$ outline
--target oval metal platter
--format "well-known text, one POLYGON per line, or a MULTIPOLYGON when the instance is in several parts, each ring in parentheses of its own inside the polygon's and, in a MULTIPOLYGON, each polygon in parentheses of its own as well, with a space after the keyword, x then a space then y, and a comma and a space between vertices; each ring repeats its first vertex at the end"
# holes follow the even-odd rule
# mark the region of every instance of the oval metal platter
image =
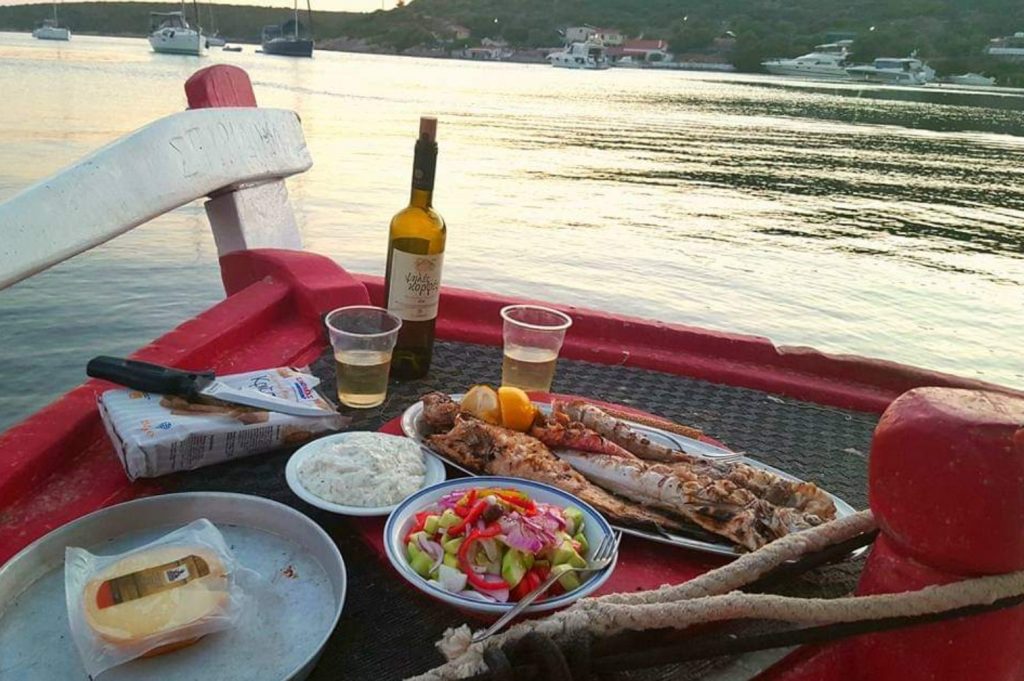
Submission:
POLYGON ((99 554, 119 554, 202 517, 216 524, 240 564, 261 575, 250 594, 254 599, 236 628, 206 636, 187 648, 155 657, 135 660, 102 673, 103 681, 214 679, 226 681, 299 681, 309 675, 339 620, 345 600, 346 574, 343 559, 332 539, 307 516, 278 502, 249 495, 212 492, 161 495, 145 498, 102 509, 56 529, 24 549, 0 569, 0 677, 21 681, 88 680, 69 632, 64 590, 64 547, 79 546, 99 554))
MULTIPOLYGON (((774 467, 716 445, 644 425, 631 423, 631 427, 649 437, 652 441, 674 449, 720 461, 736 461, 773 473, 784 479, 798 482, 802 480, 774 467)), ((745 552, 725 540, 694 526, 693 535, 684 535, 663 530, 656 531, 622 526, 612 523, 613 527, 626 534, 652 541, 717 555, 736 557, 745 552)), ((481 475, 456 463, 430 447, 426 437, 429 433, 423 420, 423 402, 417 401, 404 412, 401 419, 402 430, 409 437, 454 468, 473 476, 481 475)), ((824 490, 835 504, 837 519, 856 513, 855 509, 843 500, 824 490)), ((551 404, 533 402, 545 414, 551 412, 551 404)), ((462 394, 452 394, 452 398, 456 401, 461 400, 462 394)), ((855 550, 854 555, 858 555, 866 549, 855 550)))

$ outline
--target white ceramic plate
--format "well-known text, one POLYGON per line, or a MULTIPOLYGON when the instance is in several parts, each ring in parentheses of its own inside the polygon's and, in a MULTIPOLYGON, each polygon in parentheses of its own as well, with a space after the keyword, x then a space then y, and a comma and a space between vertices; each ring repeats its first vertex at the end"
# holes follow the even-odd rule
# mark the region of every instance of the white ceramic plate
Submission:
MULTIPOLYGON (((448 493, 457 489, 500 487, 513 489, 526 493, 532 500, 564 507, 572 506, 580 510, 584 517, 584 534, 590 547, 596 548, 606 536, 613 533, 612 527, 594 508, 573 495, 548 485, 516 478, 491 476, 451 480, 423 489, 407 498, 396 507, 387 520, 384 530, 384 541, 386 553, 392 565, 412 586, 439 600, 464 610, 491 615, 499 615, 512 608, 514 603, 486 602, 448 592, 417 574, 406 559, 406 552, 403 538, 412 526, 416 514, 448 493)), ((581 586, 565 594, 536 603, 526 608, 524 612, 540 612, 565 607, 578 599, 594 592, 610 577, 617 561, 617 554, 614 562, 602 571, 585 574, 586 580, 581 586)))
MULTIPOLYGON (((328 436, 309 443, 300 448, 290 457, 285 470, 287 484, 299 498, 316 507, 342 515, 357 516, 385 516, 392 512, 398 504, 375 507, 336 504, 319 497, 304 487, 298 477, 298 470, 301 463, 311 455, 351 437, 356 434, 366 434, 361 431, 351 431, 328 436)), ((423 458, 426 470, 422 489, 444 481, 446 476, 445 467, 441 460, 422 447, 404 437, 381 433, 371 433, 382 438, 389 438, 396 441, 397 446, 415 447, 423 458)))

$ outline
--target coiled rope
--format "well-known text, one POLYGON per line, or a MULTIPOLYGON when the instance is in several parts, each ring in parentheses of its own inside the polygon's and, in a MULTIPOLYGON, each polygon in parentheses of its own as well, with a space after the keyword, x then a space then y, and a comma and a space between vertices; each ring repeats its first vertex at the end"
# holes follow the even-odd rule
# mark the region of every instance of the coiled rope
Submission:
MULTIPOLYGON (((810 599, 734 592, 786 562, 876 529, 871 511, 864 511, 817 527, 781 538, 722 567, 683 584, 646 591, 582 599, 569 608, 540 620, 526 621, 479 643, 471 643, 472 631, 465 625, 447 631, 438 646, 450 661, 409 681, 445 681, 464 677, 486 670, 485 652, 515 644, 531 633, 531 647, 538 646, 537 635, 558 643, 586 636, 605 636, 624 631, 638 631, 669 627, 678 629, 701 623, 738 619, 762 619, 811 624, 839 623, 916 616, 993 603, 1024 594, 1024 571, 972 579, 905 593, 831 599, 810 599)), ((486 655, 495 661, 495 654, 486 655)))

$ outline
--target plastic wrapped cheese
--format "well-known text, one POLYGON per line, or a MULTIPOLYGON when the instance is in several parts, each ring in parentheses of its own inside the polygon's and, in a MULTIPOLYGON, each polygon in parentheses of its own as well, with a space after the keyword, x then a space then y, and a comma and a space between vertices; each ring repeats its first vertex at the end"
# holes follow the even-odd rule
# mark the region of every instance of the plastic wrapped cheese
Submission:
POLYGON ((120 555, 97 556, 81 548, 67 547, 65 562, 65 589, 71 632, 86 670, 92 676, 135 658, 165 653, 189 645, 205 635, 232 627, 238 620, 246 599, 236 577, 241 570, 216 527, 207 520, 201 519, 141 547, 120 555))

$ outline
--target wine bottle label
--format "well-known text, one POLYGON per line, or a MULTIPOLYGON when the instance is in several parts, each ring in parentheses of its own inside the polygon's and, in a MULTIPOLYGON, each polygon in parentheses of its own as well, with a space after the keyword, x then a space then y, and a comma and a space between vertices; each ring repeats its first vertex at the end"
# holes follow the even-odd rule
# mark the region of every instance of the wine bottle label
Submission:
POLYGON ((406 321, 429 321, 437 316, 443 258, 443 254, 427 255, 408 253, 395 248, 392 255, 391 278, 388 299, 388 310, 406 321))

